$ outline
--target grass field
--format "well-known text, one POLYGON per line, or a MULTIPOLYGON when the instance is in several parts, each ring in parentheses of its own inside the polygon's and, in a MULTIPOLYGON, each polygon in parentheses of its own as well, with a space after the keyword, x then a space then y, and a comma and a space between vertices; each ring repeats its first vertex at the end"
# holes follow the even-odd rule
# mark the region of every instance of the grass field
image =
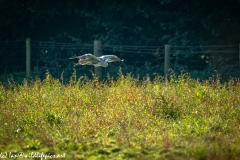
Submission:
POLYGON ((170 78, 167 82, 162 76, 150 81, 146 76, 145 80, 140 80, 129 75, 120 75, 115 81, 110 78, 103 83, 99 83, 96 79, 90 80, 85 77, 77 79, 74 74, 69 83, 63 84, 61 79, 53 79, 48 72, 44 81, 37 79, 25 81, 20 85, 11 80, 6 84, 0 83, 0 105, 1 109, 0 118, 0 158, 7 158, 10 154, 18 156, 19 152, 29 155, 33 153, 39 153, 47 155, 61 155, 66 159, 136 159, 140 160, 149 159, 164 159, 223 160, 235 160, 240 159, 240 84, 233 80, 222 84, 217 77, 201 82, 190 78, 186 75, 170 78))

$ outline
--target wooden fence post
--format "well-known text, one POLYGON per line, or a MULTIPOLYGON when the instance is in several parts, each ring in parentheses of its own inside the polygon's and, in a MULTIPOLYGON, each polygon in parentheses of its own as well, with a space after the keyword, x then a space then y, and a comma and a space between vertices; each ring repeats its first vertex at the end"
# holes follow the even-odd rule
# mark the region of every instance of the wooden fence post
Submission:
POLYGON ((239 44, 239 70, 240 68, 240 42, 239 44))
MULTIPOLYGON (((94 54, 97 58, 98 57, 102 56, 102 47, 101 49, 102 46, 101 41, 97 40, 95 40, 94 43, 94 54)), ((95 73, 98 78, 99 81, 103 80, 102 79, 102 67, 94 67, 94 69, 95 73)))
POLYGON ((26 38, 26 78, 29 79, 31 75, 31 39, 30 38, 26 38))
POLYGON ((168 73, 170 68, 170 46, 169 45, 165 45, 165 57, 164 70, 164 74, 166 77, 168 73))

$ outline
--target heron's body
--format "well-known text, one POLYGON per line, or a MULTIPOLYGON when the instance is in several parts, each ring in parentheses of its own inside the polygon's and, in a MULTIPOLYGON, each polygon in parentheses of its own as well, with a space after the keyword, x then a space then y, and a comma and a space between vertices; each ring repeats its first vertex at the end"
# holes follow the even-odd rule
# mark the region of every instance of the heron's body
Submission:
POLYGON ((105 55, 98 57, 95 56, 89 53, 87 54, 83 54, 85 55, 72 57, 69 59, 79 59, 78 63, 77 63, 73 66, 84 65, 94 65, 96 67, 106 67, 108 66, 108 62, 111 62, 124 61, 122 60, 116 56, 114 55, 105 55))

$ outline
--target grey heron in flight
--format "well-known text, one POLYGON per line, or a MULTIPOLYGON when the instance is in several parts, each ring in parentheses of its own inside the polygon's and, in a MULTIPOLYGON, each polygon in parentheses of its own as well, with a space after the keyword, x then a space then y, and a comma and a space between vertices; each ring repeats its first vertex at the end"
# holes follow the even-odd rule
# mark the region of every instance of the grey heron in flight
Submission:
POLYGON ((74 66, 85 65, 94 65, 96 67, 107 67, 109 62, 111 62, 124 61, 118 57, 114 55, 105 55, 98 57, 95 56, 89 53, 85 54, 81 56, 75 56, 68 59, 79 59, 77 64, 76 62, 74 66))

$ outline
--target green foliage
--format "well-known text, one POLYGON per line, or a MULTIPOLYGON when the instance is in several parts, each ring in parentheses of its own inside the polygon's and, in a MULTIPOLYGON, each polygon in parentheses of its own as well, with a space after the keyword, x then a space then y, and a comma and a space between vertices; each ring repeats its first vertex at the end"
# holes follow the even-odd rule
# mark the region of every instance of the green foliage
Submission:
POLYGON ((85 77, 76 78, 76 72, 66 84, 54 78, 47 72, 44 80, 36 79, 25 81, 20 85, 10 80, 8 85, 0 84, 0 104, 1 110, 0 119, 2 123, 0 129, 0 151, 15 152, 22 151, 26 153, 35 151, 54 154, 66 154, 67 159, 117 159, 161 159, 172 159, 176 158, 183 159, 238 159, 240 151, 239 145, 240 141, 239 133, 240 111, 239 107, 240 101, 239 95, 240 89, 239 81, 230 80, 221 84, 218 75, 207 80, 200 81, 190 78, 189 74, 173 75, 166 79, 157 75, 153 80, 148 75, 142 79, 135 78, 130 74, 124 75, 120 70, 116 79, 110 77, 103 82, 99 82, 94 74, 92 80, 85 77))
MULTIPOLYGON (((193 45, 197 46, 206 45, 228 45, 239 44, 240 40, 238 35, 240 35, 239 28, 240 20, 239 3, 235 0, 229 1, 221 0, 216 2, 204 1, 197 1, 181 0, 177 1, 169 0, 158 0, 146 1, 142 0, 134 1, 123 0, 118 2, 109 0, 101 1, 71 0, 73 1, 59 0, 57 4, 54 2, 44 0, 40 2, 33 0, 24 1, 14 0, 1 0, 0 11, 0 44, 1 42, 0 52, 1 58, 0 63, 3 70, 1 74, 7 74, 16 70, 15 66, 21 66, 25 64, 24 60, 18 60, 25 57, 24 41, 26 37, 30 37, 33 41, 37 40, 57 42, 82 44, 83 43, 93 43, 93 40, 101 40, 103 44, 119 45, 150 46, 162 46, 166 44, 181 46, 186 46, 193 45), (9 45, 9 40, 23 40, 9 45)), ((64 77, 70 77, 72 71, 72 67, 63 62, 59 62, 58 58, 67 59, 74 51, 74 54, 84 53, 88 50, 75 49, 67 50, 56 50, 57 46, 50 46, 43 43, 37 45, 34 41, 32 45, 38 49, 32 51, 34 60, 32 63, 34 75, 42 77, 48 69, 55 78, 64 72, 64 77), (50 61, 50 63, 45 64, 46 61, 50 61), (45 50, 46 45, 48 51, 45 50)), ((156 64, 153 66, 144 69, 138 66, 126 66, 132 68, 141 76, 147 75, 142 72, 155 70, 159 71, 163 67, 156 64)), ((157 57, 144 54, 139 54, 137 60, 149 60, 157 57)), ((233 54, 222 54, 223 59, 227 57, 233 57, 238 56, 237 52, 233 54)), ((133 58, 131 54, 123 54, 123 58, 130 61, 133 58)), ((86 67, 78 72, 88 75, 92 75, 84 71, 90 69, 86 67)), ((232 68, 226 67, 222 72, 230 70, 232 68)), ((237 62, 231 59, 230 64, 237 62)), ((219 64, 215 61, 214 67, 219 64)), ((110 51, 104 54, 113 53, 110 51)), ((89 52, 93 52, 91 48, 89 52)), ((234 73, 239 74, 235 70, 234 73)), ((203 73, 195 73, 200 75, 203 73)), ((147 66, 148 64, 140 66, 147 66)))

